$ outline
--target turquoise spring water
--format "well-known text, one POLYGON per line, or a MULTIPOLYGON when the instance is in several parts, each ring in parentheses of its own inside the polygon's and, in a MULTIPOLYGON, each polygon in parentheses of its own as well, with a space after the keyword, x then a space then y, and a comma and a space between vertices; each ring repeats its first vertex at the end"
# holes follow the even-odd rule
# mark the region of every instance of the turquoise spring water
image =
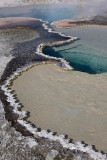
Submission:
MULTIPOLYGON (((74 69, 79 71, 86 72, 92 74, 102 73, 107 72, 107 44, 106 46, 107 40, 107 27, 104 28, 98 27, 99 28, 93 27, 89 28, 81 29, 69 29, 65 30, 59 29, 54 28, 56 31, 65 33, 67 35, 75 36, 81 39, 80 40, 80 41, 73 43, 74 44, 58 47, 45 47, 43 51, 45 53, 44 54, 57 57, 61 57, 67 60, 74 69)), ((50 23, 54 21, 57 21, 65 19, 74 19, 81 15, 80 12, 80 7, 74 5, 69 6, 65 5, 62 6, 58 5, 38 5, 40 6, 26 7, 21 7, 6 9, 0 9, 0 16, 1 18, 6 17, 28 17, 39 18, 43 20, 47 21, 50 23)), ((84 14, 86 13, 85 11, 84 14)))
POLYGON ((97 74, 107 72, 107 57, 103 56, 100 51, 86 46, 81 44, 77 44, 77 42, 72 44, 68 45, 67 45, 61 48, 62 47, 45 47, 43 50, 44 54, 46 54, 50 56, 59 57, 66 59, 72 67, 76 70, 89 73, 92 74, 97 74))
POLYGON ((59 31, 62 32, 67 35, 76 36, 80 38, 80 39, 68 45, 57 47, 45 47, 43 51, 43 53, 51 56, 60 57, 66 59, 72 67, 76 70, 89 73, 92 74, 98 74, 102 73, 107 72, 107 35, 107 27, 86 27, 88 28, 83 28, 75 29, 77 28, 71 29, 58 29, 54 28, 55 30, 59 32, 59 31))

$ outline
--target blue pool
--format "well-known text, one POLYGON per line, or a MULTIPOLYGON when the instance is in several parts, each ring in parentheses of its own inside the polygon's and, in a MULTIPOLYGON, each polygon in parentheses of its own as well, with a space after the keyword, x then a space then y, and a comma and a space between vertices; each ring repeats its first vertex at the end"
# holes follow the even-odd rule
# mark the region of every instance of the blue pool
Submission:
MULTIPOLYGON (((107 44, 106 46, 107 40, 107 27, 88 27, 90 28, 76 29, 60 29, 52 28, 57 31, 65 33, 67 35, 75 36, 79 38, 80 40, 72 44, 64 46, 49 48, 51 47, 45 47, 43 51, 45 53, 44 54, 57 57, 61 57, 67 60, 74 69, 77 70, 93 74, 107 72, 107 44)), ((7 17, 28 17, 39 18, 50 23, 54 21, 57 21, 65 19, 74 19, 79 18, 87 13, 86 9, 81 8, 81 6, 73 5, 70 6, 65 4, 66 5, 39 5, 31 7, 21 7, 6 9, 8 8, 2 9, 0 9, 0 18, 7 17)))

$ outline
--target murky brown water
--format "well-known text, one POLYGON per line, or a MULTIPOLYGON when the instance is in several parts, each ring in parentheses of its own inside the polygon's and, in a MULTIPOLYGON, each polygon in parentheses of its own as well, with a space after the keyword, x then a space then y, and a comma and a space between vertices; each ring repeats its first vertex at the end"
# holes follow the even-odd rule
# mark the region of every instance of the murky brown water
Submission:
POLYGON ((107 74, 95 75, 90 75, 85 73, 72 71, 62 71, 57 69, 52 65, 41 65, 36 67, 35 67, 24 73, 14 82, 12 89, 16 90, 16 95, 17 93, 19 99, 23 104, 25 106, 24 110, 30 111, 31 115, 32 116, 28 119, 39 127, 43 129, 51 129, 52 131, 56 131, 60 134, 67 134, 76 141, 84 141, 89 144, 95 144, 97 149, 107 151, 107 147, 106 143, 107 139, 107 84, 107 74))

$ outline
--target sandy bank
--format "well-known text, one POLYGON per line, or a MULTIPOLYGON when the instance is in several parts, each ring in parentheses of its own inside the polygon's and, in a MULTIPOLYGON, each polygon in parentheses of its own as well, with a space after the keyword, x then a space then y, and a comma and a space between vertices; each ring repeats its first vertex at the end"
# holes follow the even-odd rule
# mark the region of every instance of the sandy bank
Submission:
POLYGON ((97 75, 91 75, 79 72, 71 71, 62 71, 57 69, 51 65, 39 65, 41 66, 35 67, 24 73, 14 82, 12 89, 16 90, 16 94, 17 94, 20 101, 26 107, 22 110, 30 111, 31 115, 29 119, 31 121, 39 127, 43 129, 51 129, 52 131, 56 131, 60 134, 67 134, 76 141, 84 141, 89 144, 93 144, 96 145, 97 149, 107 152, 106 142, 107 140, 107 99, 107 74, 97 75))
POLYGON ((102 22, 93 20, 85 21, 86 20, 82 21, 68 20, 63 20, 61 21, 60 21, 52 23, 52 25, 53 25, 58 28, 64 28, 62 29, 67 28, 78 28, 82 27, 95 26, 107 26, 107 20, 106 22, 104 21, 100 21, 102 22))
POLYGON ((52 23, 52 25, 53 25, 58 28, 72 28, 77 27, 79 26, 75 23, 70 24, 71 20, 64 20, 60 21, 52 23))
POLYGON ((17 17, 13 18, 15 17, 12 17, 8 18, 0 18, 0 27, 7 26, 16 25, 18 25, 16 24, 21 25, 25 23, 33 22, 38 21, 37 19, 25 17, 17 17))

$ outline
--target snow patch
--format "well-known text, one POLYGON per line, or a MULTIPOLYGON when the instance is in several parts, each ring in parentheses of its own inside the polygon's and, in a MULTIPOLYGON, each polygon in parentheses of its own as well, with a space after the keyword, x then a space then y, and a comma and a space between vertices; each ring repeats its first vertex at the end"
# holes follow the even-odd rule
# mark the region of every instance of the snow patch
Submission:
POLYGON ((54 158, 58 155, 58 151, 54 150, 51 150, 48 154, 46 158, 46 160, 54 160, 54 158))
POLYGON ((0 78, 7 64, 12 58, 12 56, 7 56, 9 57, 4 56, 0 56, 0 78))
POLYGON ((26 140, 28 140, 27 143, 30 148, 35 147, 38 145, 35 139, 27 137, 29 138, 26 140))

